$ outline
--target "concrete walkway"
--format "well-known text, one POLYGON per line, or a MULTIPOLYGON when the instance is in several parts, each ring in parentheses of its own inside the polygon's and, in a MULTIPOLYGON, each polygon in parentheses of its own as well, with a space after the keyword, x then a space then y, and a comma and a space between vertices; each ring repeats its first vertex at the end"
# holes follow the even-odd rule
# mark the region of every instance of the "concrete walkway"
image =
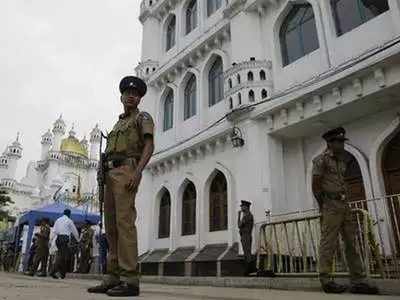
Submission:
MULTIPOLYGON (((369 300, 382 299, 398 299, 398 296, 363 296, 347 294, 337 295, 329 295, 318 292, 310 292, 288 291, 261 289, 253 289, 201 286, 179 286, 152 284, 142 284, 141 289, 141 296, 135 299, 162 300, 170 300, 174 299, 181 300, 201 299, 206 300, 220 300, 224 299, 239 300, 263 300, 267 299, 278 300, 290 299, 305 300, 329 300, 333 299, 352 300, 365 299, 369 300)), ((103 295, 93 295, 86 293, 86 288, 98 282, 92 280, 74 279, 57 280, 46 278, 29 277, 16 274, 4 273, 0 273, 0 300, 84 300, 111 299, 103 295)), ((132 298, 118 298, 121 299, 134 299, 132 298)))

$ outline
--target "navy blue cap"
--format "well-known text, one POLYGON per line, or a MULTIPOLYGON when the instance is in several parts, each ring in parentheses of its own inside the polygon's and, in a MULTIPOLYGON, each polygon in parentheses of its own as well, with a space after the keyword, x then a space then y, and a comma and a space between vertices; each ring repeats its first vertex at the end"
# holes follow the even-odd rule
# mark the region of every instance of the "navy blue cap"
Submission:
POLYGON ((147 90, 147 86, 145 82, 141 79, 137 77, 133 76, 125 76, 121 81, 119 87, 121 94, 126 90, 129 88, 136 88, 139 92, 142 97, 146 94, 147 90))

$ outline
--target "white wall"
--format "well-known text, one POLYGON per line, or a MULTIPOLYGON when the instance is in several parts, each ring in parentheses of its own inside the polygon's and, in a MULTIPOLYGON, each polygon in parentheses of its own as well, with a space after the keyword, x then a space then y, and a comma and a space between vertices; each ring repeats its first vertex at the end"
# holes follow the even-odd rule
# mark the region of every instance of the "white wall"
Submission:
MULTIPOLYGON (((233 149, 229 140, 222 147, 185 162, 179 162, 163 174, 153 175, 146 170, 137 198, 139 241, 140 252, 155 248, 176 248, 182 246, 202 247, 206 244, 237 241, 236 214, 241 199, 253 201, 252 209, 257 223, 265 220, 265 210, 271 209, 273 214, 310 208, 315 205, 309 187, 310 166, 312 158, 324 147, 320 135, 325 128, 316 128, 312 122, 307 123, 306 130, 291 139, 274 134, 269 134, 270 130, 264 120, 246 120, 246 115, 243 120, 223 125, 230 129, 234 124, 242 130, 246 144, 243 148, 233 149), (217 167, 228 175, 229 229, 223 232, 208 233, 208 180, 217 167), (181 188, 186 179, 194 181, 198 194, 197 229, 196 236, 180 237, 180 208, 181 188), (171 193, 172 211, 171 238, 157 240, 159 192, 163 186, 171 193)), ((199 26, 188 35, 184 34, 183 8, 187 1, 180 1, 173 11, 177 18, 177 33, 176 46, 165 54, 162 27, 168 15, 164 16, 157 28, 154 20, 145 23, 142 58, 157 60, 161 68, 173 60, 184 63, 195 42, 212 34, 212 29, 224 22, 229 22, 230 40, 222 43, 218 50, 212 48, 206 56, 194 61, 192 69, 181 71, 160 88, 156 85, 149 86, 149 91, 141 105, 141 109, 148 111, 156 122, 156 151, 177 145, 227 114, 227 105, 223 102, 208 108, 208 89, 207 76, 209 68, 216 55, 223 57, 225 72, 233 62, 239 63, 253 57, 260 60, 272 61, 272 76, 267 75, 274 85, 266 87, 269 93, 275 94, 339 68, 346 62, 386 43, 400 34, 400 8, 397 0, 390 0, 390 11, 337 38, 328 0, 310 0, 314 10, 319 41, 319 49, 287 66, 283 67, 279 37, 279 29, 292 4, 308 2, 283 0, 274 5, 269 5, 262 16, 251 10, 233 15, 231 19, 223 19, 222 9, 209 18, 205 17, 205 1, 199 1, 199 26), (183 93, 188 71, 196 75, 198 91, 198 116, 183 122, 183 93), (162 102, 167 87, 174 91, 174 128, 163 133, 162 102)), ((371 157, 377 139, 394 120, 399 107, 394 106, 390 110, 385 107, 381 113, 359 115, 347 110, 347 120, 344 125, 352 144, 365 157, 371 157)), ((153 162, 165 156, 169 158, 181 158, 174 150, 153 157, 153 162)), ((209 130, 202 140, 212 139, 213 130, 209 130)), ((307 98, 303 91, 298 90, 298 98, 307 98)), ((325 115, 330 121, 336 115, 329 113, 325 115)), ((161 78, 170 74, 166 70, 165 74, 156 74, 161 78)), ((282 100, 277 98, 270 107, 282 100)), ((343 99, 347 94, 348 90, 343 90, 343 99)), ((378 110, 371 105, 371 112, 378 110)), ((257 96, 261 91, 255 90, 257 96)), ((346 71, 351 75, 351 69, 346 71)))

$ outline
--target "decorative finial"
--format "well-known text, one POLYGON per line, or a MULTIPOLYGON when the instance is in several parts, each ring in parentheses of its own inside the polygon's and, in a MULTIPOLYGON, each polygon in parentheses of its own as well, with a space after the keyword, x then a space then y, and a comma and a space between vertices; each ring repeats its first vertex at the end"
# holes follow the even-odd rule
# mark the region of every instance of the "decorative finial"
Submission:
POLYGON ((20 134, 20 132, 17 132, 17 134, 16 141, 19 142, 20 134))
POLYGON ((72 123, 72 127, 69 133, 69 134, 71 137, 75 137, 76 133, 74 130, 74 125, 75 127, 74 123, 72 123))

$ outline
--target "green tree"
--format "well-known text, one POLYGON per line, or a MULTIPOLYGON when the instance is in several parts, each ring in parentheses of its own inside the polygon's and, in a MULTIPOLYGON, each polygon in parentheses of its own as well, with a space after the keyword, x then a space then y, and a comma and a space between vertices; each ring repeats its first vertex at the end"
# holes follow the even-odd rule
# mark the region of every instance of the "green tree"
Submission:
POLYGON ((9 217, 8 211, 6 209, 7 206, 14 203, 10 197, 9 197, 7 192, 3 190, 0 190, 0 219, 7 218, 9 217))

